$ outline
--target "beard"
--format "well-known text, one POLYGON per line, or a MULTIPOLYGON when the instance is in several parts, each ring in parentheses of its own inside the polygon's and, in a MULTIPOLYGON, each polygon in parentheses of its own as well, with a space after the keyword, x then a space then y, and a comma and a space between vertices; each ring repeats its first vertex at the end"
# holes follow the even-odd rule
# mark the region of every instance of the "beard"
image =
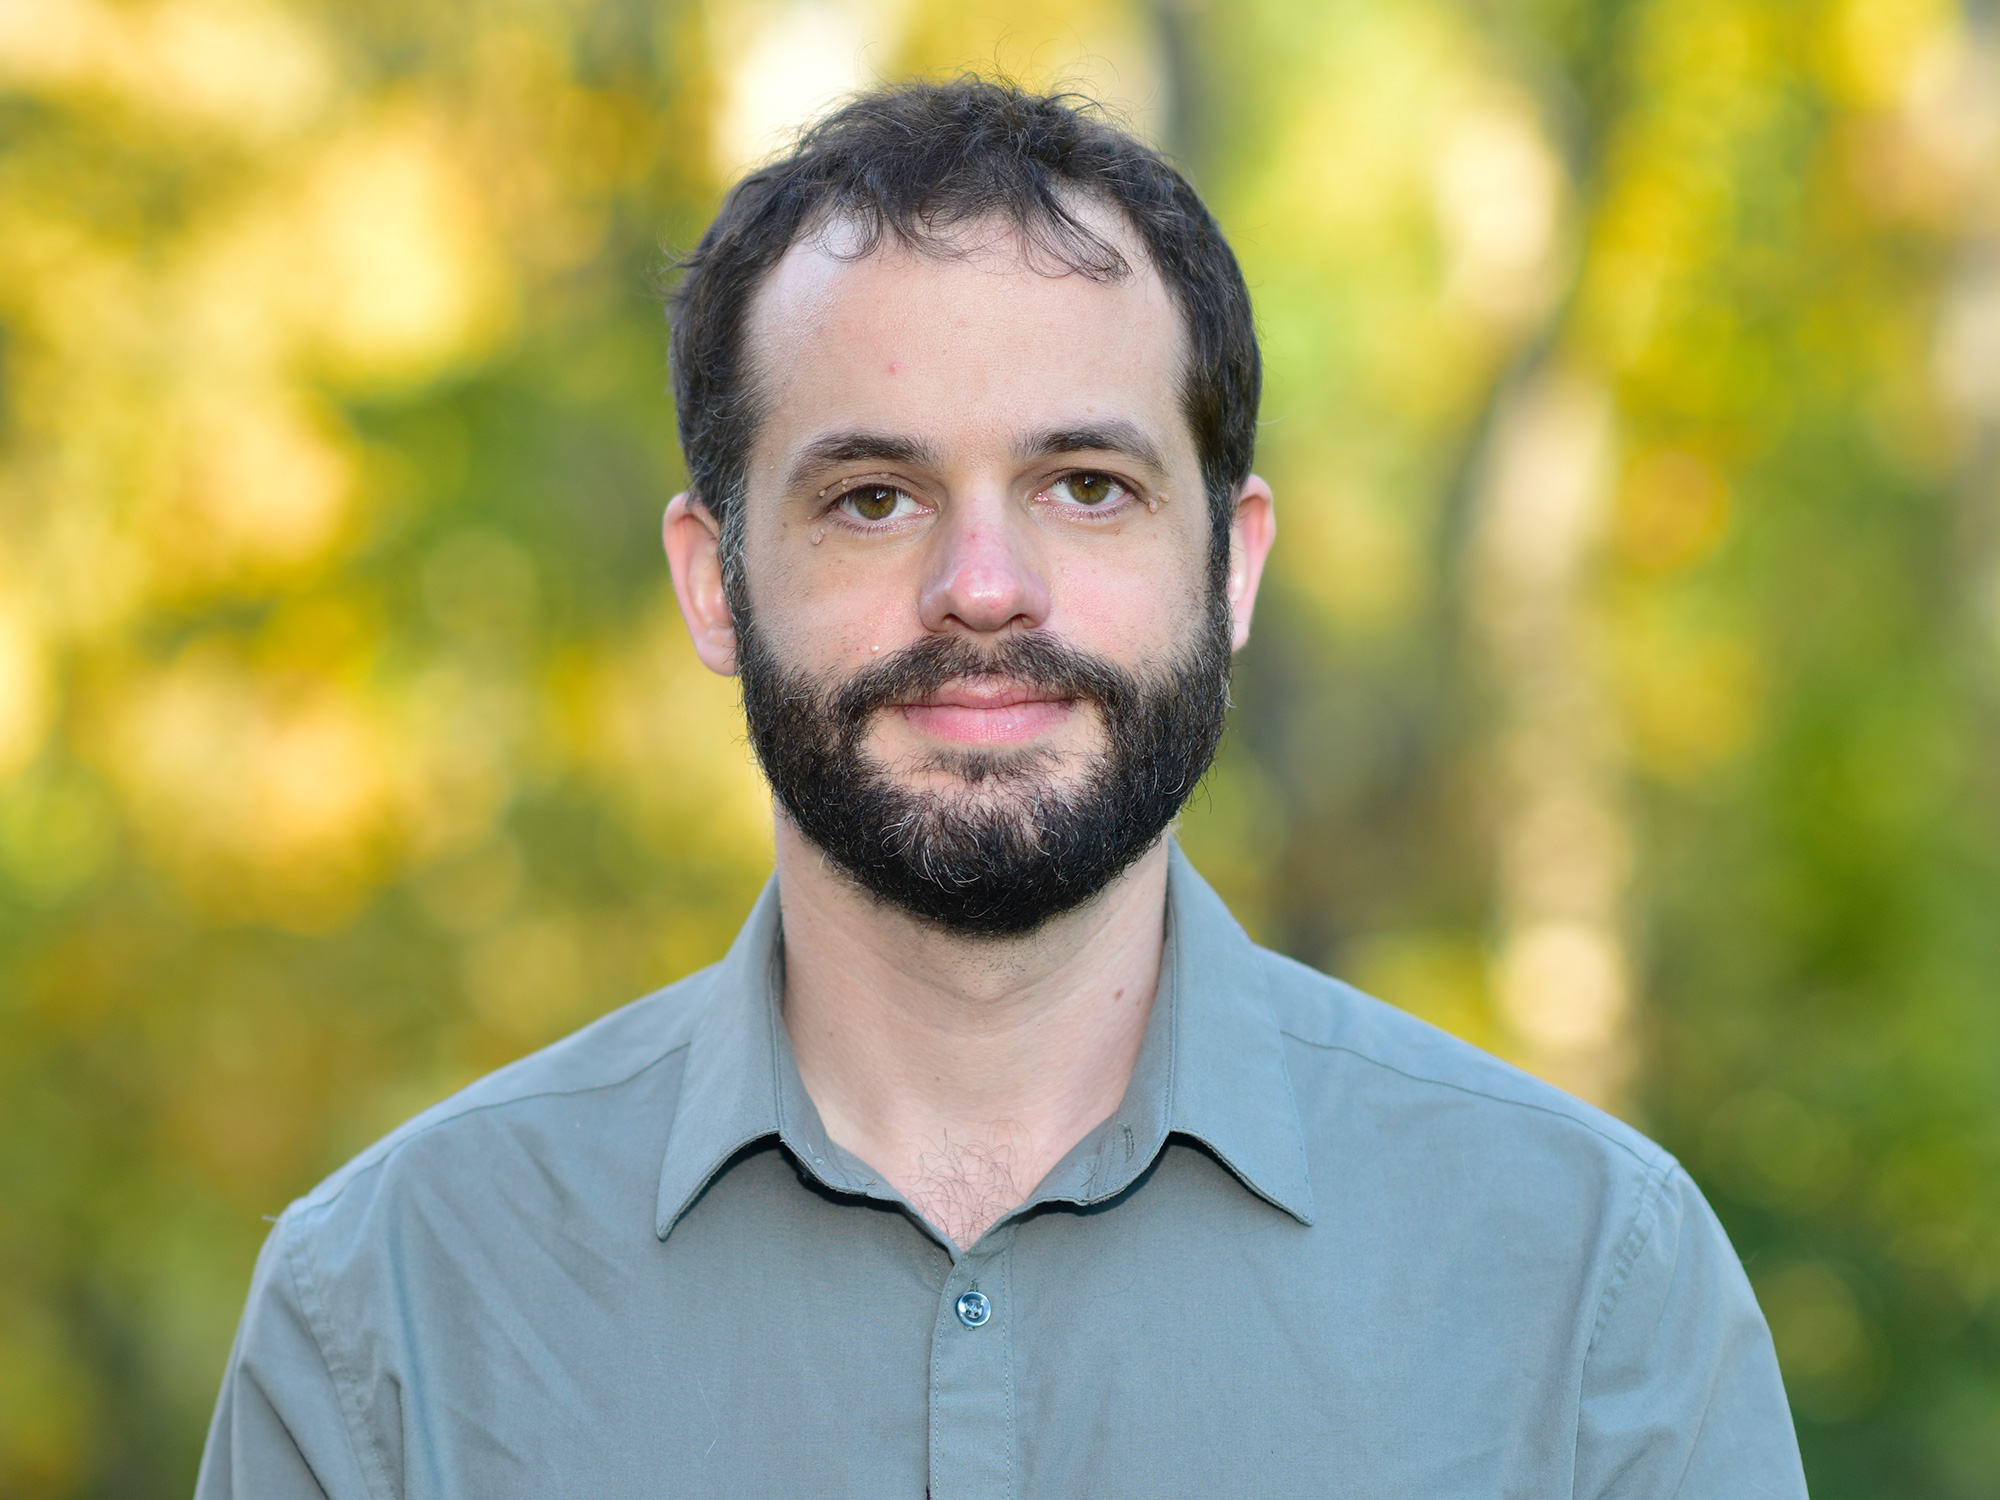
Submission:
POLYGON ((1230 614, 1222 588, 1212 586, 1192 640, 1161 668, 1139 675, 1033 630, 985 647, 959 636, 931 636, 832 684, 780 663, 756 627, 745 598, 735 601, 741 693, 752 744, 774 793, 799 831, 875 897, 960 935, 1000 937, 1025 933, 1095 897, 1158 841, 1206 771, 1219 741, 1229 700, 1230 614), (939 752, 915 769, 942 775, 947 787, 914 789, 898 782, 866 749, 874 717, 958 682, 1002 680, 1095 708, 1107 743, 1077 774, 1064 779, 1049 750, 939 752))

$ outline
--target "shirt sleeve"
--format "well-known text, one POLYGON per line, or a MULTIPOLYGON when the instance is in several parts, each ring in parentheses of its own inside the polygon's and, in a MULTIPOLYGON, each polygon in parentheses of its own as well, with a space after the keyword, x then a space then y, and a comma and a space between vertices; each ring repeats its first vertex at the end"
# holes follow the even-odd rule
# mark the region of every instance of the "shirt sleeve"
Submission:
POLYGON ((344 1414, 338 1383, 308 1319, 288 1250, 288 1223, 281 1219, 262 1249, 209 1432, 196 1484, 196 1500, 376 1500, 378 1489, 370 1484, 344 1414))
POLYGON ((1666 1500, 1670 1497, 1776 1497, 1805 1500, 1806 1490, 1797 1443, 1770 1335, 1740 1263, 1708 1204, 1682 1170, 1674 1166, 1637 1217, 1621 1274, 1609 1284, 1583 1374, 1574 1487, 1576 1500, 1666 1500))

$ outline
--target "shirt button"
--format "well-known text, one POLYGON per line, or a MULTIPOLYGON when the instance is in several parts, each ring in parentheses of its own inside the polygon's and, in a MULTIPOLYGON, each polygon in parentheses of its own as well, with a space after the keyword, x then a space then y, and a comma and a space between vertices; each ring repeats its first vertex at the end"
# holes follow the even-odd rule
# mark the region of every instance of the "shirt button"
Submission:
POLYGON ((991 1304, 986 1295, 976 1290, 971 1290, 960 1295, 955 1304, 956 1315, 966 1328, 977 1328, 987 1323, 991 1316, 991 1304))

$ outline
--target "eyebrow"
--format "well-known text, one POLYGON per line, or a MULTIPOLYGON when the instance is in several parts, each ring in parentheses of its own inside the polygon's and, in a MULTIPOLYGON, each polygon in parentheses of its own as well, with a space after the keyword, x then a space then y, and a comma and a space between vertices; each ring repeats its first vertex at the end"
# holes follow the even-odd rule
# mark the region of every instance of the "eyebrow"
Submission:
POLYGON ((814 440, 802 449, 791 466, 786 487, 794 490, 819 471, 836 465, 860 461, 872 461, 934 470, 942 465, 935 449, 918 439, 863 431, 829 433, 814 440))
MULTIPOLYGON (((937 449, 917 438, 857 430, 825 434, 806 445, 792 462, 785 488, 797 489, 822 470, 846 463, 868 461, 935 470, 944 466, 937 449)), ((1047 429, 1024 438, 1015 448, 1015 459, 1025 462, 1079 452, 1107 452, 1121 454, 1161 474, 1167 467, 1158 445, 1134 422, 1116 417, 1097 424, 1047 429)))
POLYGON ((1161 474, 1167 467, 1158 445, 1135 423, 1124 419, 1111 419, 1102 423, 1069 428, 1050 429, 1033 435, 1017 446, 1016 457, 1022 461, 1053 457, 1067 453, 1099 451, 1121 454, 1161 474))

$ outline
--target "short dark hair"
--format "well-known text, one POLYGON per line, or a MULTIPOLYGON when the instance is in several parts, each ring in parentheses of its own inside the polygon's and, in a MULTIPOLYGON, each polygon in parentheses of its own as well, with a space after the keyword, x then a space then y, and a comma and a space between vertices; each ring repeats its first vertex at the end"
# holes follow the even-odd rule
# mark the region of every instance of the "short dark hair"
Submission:
POLYGON ((727 545, 738 532, 746 465, 761 413, 743 348, 746 313, 762 280, 799 239, 838 218, 859 232, 843 253, 868 255, 887 232, 924 253, 954 255, 952 232, 996 216, 1011 226, 1038 256, 1099 281, 1131 274, 1126 257, 1078 216, 1079 199, 1110 204, 1128 219, 1184 319, 1188 346, 1180 401, 1196 447, 1211 514, 1211 546, 1218 568, 1226 563, 1228 527, 1237 492, 1251 469, 1262 368, 1248 293, 1235 256, 1194 188, 1161 154, 1104 120, 1101 107, 1077 95, 1035 95, 1009 83, 968 75, 941 82, 910 82, 862 94, 802 134, 791 153, 744 178, 732 189, 694 251, 680 263, 681 279, 670 300, 670 362, 680 437, 692 491, 722 523, 727 545))

